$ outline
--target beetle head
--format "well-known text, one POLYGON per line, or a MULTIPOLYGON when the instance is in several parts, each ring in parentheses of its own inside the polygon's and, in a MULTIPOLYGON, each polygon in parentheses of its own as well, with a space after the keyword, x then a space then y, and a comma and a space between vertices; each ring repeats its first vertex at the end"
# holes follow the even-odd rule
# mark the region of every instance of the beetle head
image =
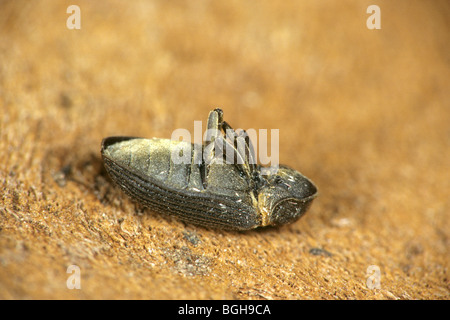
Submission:
POLYGON ((307 210, 311 204, 313 199, 317 196, 317 189, 311 181, 297 171, 285 166, 280 166, 276 174, 272 174, 265 176, 267 183, 259 192, 258 197, 258 204, 263 220, 263 225, 280 225, 292 222, 300 218, 307 210))

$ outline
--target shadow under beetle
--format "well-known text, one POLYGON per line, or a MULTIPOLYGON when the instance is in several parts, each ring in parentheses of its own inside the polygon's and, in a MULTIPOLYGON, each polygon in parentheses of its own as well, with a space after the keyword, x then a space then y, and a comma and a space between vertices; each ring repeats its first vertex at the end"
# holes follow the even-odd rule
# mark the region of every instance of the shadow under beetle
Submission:
POLYGON ((255 163, 255 155, 249 138, 244 131, 237 133, 223 119, 223 110, 215 109, 208 114, 206 142, 202 145, 167 139, 147 139, 132 137, 109 137, 102 140, 101 152, 105 167, 112 180, 128 195, 137 202, 155 211, 176 216, 183 221, 201 226, 231 230, 247 230, 271 225, 275 226, 290 223, 300 218, 307 210, 317 195, 317 189, 311 181, 300 173, 281 164, 276 172, 263 173, 263 167, 255 163), (180 163, 174 155, 183 155, 188 157, 189 163, 180 163), (227 154, 226 150, 233 150, 233 161, 224 161, 227 154))

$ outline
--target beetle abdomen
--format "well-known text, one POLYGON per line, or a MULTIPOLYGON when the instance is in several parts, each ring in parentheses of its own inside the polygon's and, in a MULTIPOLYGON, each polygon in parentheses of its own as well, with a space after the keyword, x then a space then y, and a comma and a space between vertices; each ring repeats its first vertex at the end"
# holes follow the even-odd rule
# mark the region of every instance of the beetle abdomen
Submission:
POLYGON ((119 137, 106 138, 102 143, 102 154, 106 169, 114 182, 126 193, 136 201, 156 211, 175 215, 185 221, 204 226, 224 229, 245 230, 257 227, 261 224, 260 219, 255 209, 251 204, 251 199, 243 195, 236 194, 236 197, 219 196, 205 190, 201 185, 199 166, 193 162, 189 164, 174 164, 170 159, 170 148, 164 140, 156 139, 151 140, 119 137), (127 146, 128 150, 119 150, 120 142, 132 140, 136 147, 127 146), (166 150, 160 145, 154 148, 150 146, 153 142, 166 144, 166 150), (193 171, 193 166, 198 168, 193 171))
POLYGON ((116 162, 126 167, 134 168, 133 170, 178 189, 194 188, 201 191, 203 188, 200 175, 200 167, 193 160, 197 151, 188 143, 180 141, 174 141, 166 139, 147 139, 133 138, 109 142, 105 147, 103 152, 116 162), (187 149, 186 160, 179 163, 172 162, 172 152, 180 153, 187 149))

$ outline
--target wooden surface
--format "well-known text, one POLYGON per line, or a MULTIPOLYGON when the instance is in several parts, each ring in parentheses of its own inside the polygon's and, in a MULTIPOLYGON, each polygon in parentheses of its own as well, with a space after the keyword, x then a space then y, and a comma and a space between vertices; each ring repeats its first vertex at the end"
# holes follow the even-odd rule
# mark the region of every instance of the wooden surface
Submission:
POLYGON ((450 122, 449 5, 447 1, 376 1, 381 9, 381 30, 369 30, 366 26, 368 1, 284 1, 278 5, 268 1, 155 1, 109 2, 75 1, 81 9, 81 30, 70 30, 66 28, 67 4, 53 1, 5 1, 0 4, 0 252, 0 299, 330 299, 449 299, 450 122), (221 106, 229 123, 237 128, 280 129, 280 162, 298 169, 317 184, 320 194, 305 217, 290 226, 247 232, 224 232, 195 227, 141 208, 114 187, 105 173, 99 153, 102 137, 117 135, 169 138, 175 128, 193 129, 193 120, 205 121, 209 110, 221 106), (68 266, 79 266, 82 289, 67 289, 68 266), (367 286, 368 270, 380 270, 380 288, 372 289, 367 286))

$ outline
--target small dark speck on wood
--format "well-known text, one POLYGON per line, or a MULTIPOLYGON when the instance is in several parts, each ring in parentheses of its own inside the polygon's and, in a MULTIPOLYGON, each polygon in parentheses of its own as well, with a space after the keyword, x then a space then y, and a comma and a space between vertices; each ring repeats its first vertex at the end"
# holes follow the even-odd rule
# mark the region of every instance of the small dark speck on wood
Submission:
POLYGON ((172 260, 174 263, 174 270, 182 274, 189 276, 196 276, 198 275, 203 276, 209 274, 210 270, 210 259, 204 256, 194 254, 188 247, 184 246, 180 249, 168 249, 164 250, 165 256, 172 260))
POLYGON ((187 240, 195 246, 196 246, 200 243, 200 239, 199 238, 195 232, 187 231, 183 231, 183 235, 186 240, 187 240))
POLYGON ((331 257, 332 255, 331 253, 324 249, 318 248, 311 248, 309 251, 310 254, 318 256, 321 255, 319 256, 331 257))
POLYGON ((60 96, 60 106, 66 109, 69 109, 73 104, 71 97, 66 93, 61 93, 60 96))
POLYGON ((56 183, 61 187, 63 187, 67 184, 67 180, 72 171, 72 166, 69 164, 60 169, 59 171, 53 174, 53 178, 56 183))

